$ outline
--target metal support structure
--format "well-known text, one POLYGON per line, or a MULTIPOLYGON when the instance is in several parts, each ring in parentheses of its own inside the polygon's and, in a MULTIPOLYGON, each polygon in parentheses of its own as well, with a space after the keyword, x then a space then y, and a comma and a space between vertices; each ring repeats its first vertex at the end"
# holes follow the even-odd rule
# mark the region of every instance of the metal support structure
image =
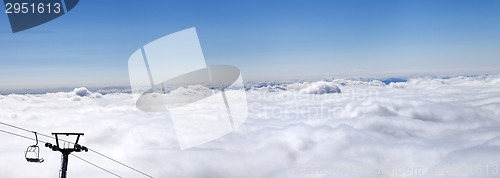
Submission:
POLYGON ((68 157, 70 153, 62 153, 62 155, 60 175, 61 178, 67 178, 67 171, 68 161, 68 157))
MULTIPOLYGON (((45 146, 53 150, 53 151, 57 151, 61 152, 62 156, 61 161, 60 178, 67 178, 68 156, 73 152, 81 152, 83 151, 88 152, 88 148, 85 147, 78 144, 79 138, 85 134, 81 133, 53 133, 51 134, 55 136, 56 141, 56 145, 54 145, 50 143, 46 143, 45 146), (65 144, 60 144, 59 135, 63 135, 67 136, 74 135, 77 137, 75 142, 74 143, 73 147, 70 147, 65 144)), ((66 142, 68 141, 63 141, 66 142)))

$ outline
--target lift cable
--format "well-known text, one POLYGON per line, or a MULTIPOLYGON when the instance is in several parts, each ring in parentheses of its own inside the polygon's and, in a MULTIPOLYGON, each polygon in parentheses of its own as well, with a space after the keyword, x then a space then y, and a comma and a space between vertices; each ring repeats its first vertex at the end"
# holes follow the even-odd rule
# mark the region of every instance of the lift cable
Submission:
MULTIPOLYGON (((15 136, 16 136, 27 139, 35 141, 35 139, 22 135, 6 131, 0 129, 0 133, 1 132, 15 136)), ((46 142, 39 140, 39 142, 44 143, 48 143, 46 142)))
MULTIPOLYGON (((28 132, 35 132, 33 131, 19 127, 9 124, 2 122, 0 122, 0 124, 8 126, 14 128, 28 132)), ((40 134, 38 135, 44 135, 42 134, 38 133, 40 134)))
POLYGON ((122 178, 122 177, 104 168, 99 166, 84 159, 76 155, 72 154, 71 155, 81 160, 82 161, 87 163, 95 167, 111 174, 117 177, 122 178))
MULTIPOLYGON (((90 148, 88 148, 89 151, 94 152, 94 153, 112 161, 125 167, 141 174, 148 177, 153 178, 153 177, 141 171, 130 166, 112 158, 101 153, 97 151, 90 148)), ((33 131, 19 127, 9 124, 2 122, 0 122, 0 124, 4 125, 21 130, 28 132, 35 132, 33 131)), ((40 133, 37 133, 40 135, 48 138, 55 139, 55 137, 48 135, 40 133)), ((68 141, 60 139, 60 140, 74 144, 73 142, 68 141)))

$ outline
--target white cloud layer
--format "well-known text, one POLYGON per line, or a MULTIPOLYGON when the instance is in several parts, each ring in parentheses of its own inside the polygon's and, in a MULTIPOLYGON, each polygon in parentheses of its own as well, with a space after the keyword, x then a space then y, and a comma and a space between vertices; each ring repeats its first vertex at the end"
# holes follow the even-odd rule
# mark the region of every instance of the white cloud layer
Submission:
MULTIPOLYGON (((81 143, 156 177, 278 177, 351 177, 355 176, 374 177, 434 177, 438 175, 488 177, 500 177, 500 95, 500 76, 480 76, 476 77, 434 78, 414 78, 405 82, 386 84, 379 81, 363 81, 339 79, 318 82, 272 83, 256 85, 247 90, 249 118, 238 130, 214 141, 192 149, 180 151, 171 121, 167 113, 145 113, 136 109, 131 94, 115 92, 103 95, 80 88, 70 92, 53 93, 34 95, 0 95, 0 121, 48 134, 52 132, 85 132, 81 143)), ((57 177, 60 164, 60 154, 41 146, 42 156, 46 161, 41 164, 26 163, 23 151, 32 141, 0 133, 0 156, 4 161, 0 162, 1 177, 20 178, 57 177)), ((69 177, 77 178, 113 176, 70 156, 69 165, 69 177)), ((92 153, 74 153, 124 177, 145 177, 92 153)), ((34 137, 30 134, 0 125, 0 129, 34 137)), ((177 92, 188 94, 192 92, 186 90, 177 92)), ((55 141, 40 137, 44 141, 55 141)))

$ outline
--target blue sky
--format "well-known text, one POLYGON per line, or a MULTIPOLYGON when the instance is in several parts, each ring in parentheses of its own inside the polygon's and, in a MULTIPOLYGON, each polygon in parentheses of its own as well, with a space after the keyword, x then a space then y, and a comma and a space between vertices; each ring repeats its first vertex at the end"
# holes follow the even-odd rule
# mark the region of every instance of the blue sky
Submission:
POLYGON ((488 0, 351 0, 347 1, 323 0, 308 1, 304 0, 285 1, 267 0, 155 1, 119 0, 82 0, 73 10, 61 17, 45 24, 16 34, 11 33, 6 14, 0 14, 0 90, 72 87, 80 86, 95 87, 128 85, 127 60, 136 49, 160 37, 195 26, 208 64, 228 64, 240 67, 246 80, 298 79, 331 76, 351 76, 402 75, 414 73, 436 74, 491 73, 500 73, 500 1, 488 0))

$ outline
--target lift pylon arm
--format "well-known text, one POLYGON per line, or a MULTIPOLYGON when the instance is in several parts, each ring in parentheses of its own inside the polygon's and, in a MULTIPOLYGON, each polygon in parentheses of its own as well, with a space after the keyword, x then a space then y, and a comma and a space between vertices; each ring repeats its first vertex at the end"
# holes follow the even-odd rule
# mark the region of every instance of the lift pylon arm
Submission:
POLYGON ((47 143, 44 145, 54 151, 58 151, 61 152, 62 156, 61 167, 60 174, 60 178, 67 178, 68 157, 72 152, 81 152, 83 151, 88 152, 88 148, 85 147, 78 144, 79 138, 85 134, 82 133, 52 133, 52 135, 54 135, 56 140, 56 144, 54 145, 50 143, 47 143), (74 135, 77 137, 75 142, 74 143, 73 147, 64 147, 64 144, 60 144, 59 136, 61 135, 70 136, 70 135, 74 135), (63 145, 62 147, 60 146, 63 145))

